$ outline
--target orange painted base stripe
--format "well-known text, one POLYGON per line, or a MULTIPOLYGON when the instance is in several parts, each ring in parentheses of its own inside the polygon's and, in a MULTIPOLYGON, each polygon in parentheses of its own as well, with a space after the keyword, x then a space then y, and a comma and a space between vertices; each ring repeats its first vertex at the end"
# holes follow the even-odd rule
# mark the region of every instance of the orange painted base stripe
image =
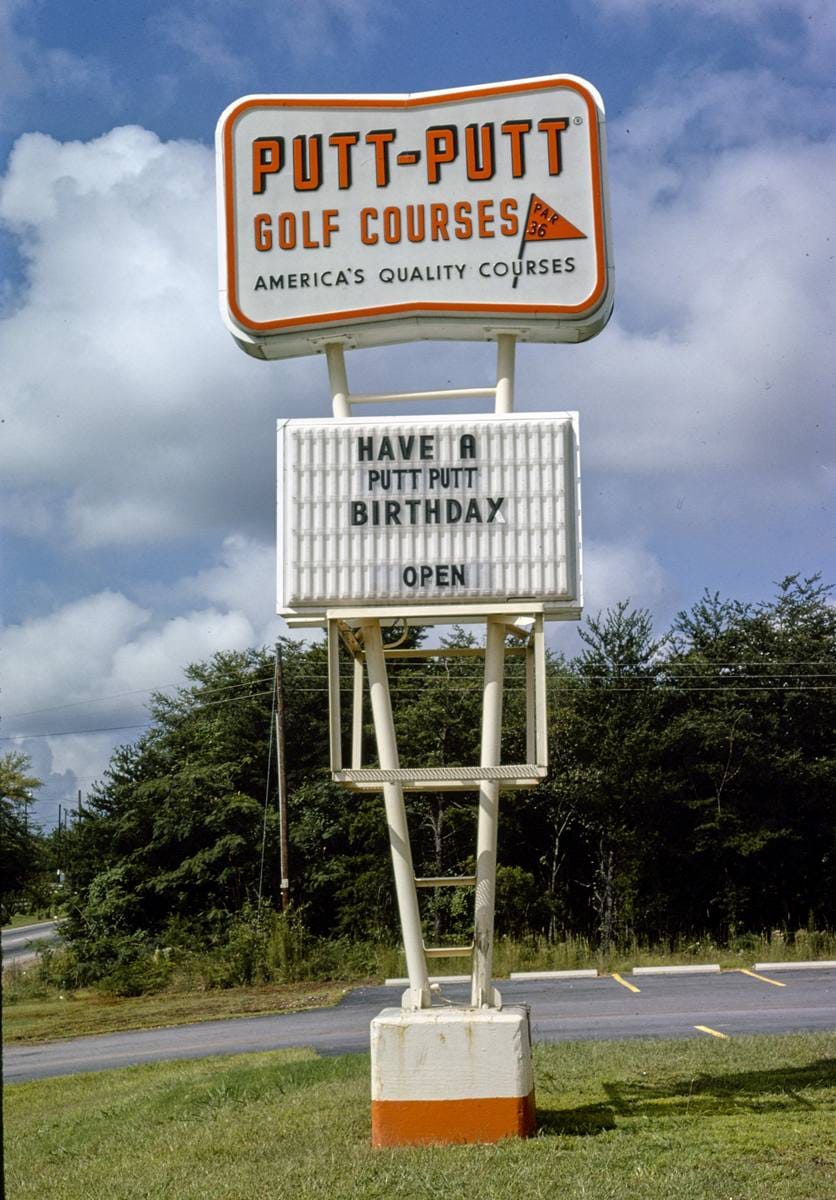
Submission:
POLYGON ((534 1090, 527 1096, 446 1100, 372 1101, 372 1146, 377 1147, 430 1144, 490 1143, 506 1138, 531 1136, 536 1130, 534 1090))

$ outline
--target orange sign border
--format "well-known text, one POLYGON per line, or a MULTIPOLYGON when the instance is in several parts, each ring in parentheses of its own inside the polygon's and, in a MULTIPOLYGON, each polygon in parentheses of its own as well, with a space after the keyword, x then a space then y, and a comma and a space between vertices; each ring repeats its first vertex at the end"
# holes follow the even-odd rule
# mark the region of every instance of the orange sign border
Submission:
POLYGON ((420 93, 401 97, 371 96, 255 96, 244 99, 229 112, 224 121, 222 138, 223 154, 226 254, 227 304, 229 312, 244 333, 261 334, 291 332, 309 327, 328 326, 366 320, 429 313, 515 315, 532 313, 553 315, 593 313, 605 292, 607 283, 607 270, 598 119, 594 98, 579 79, 559 76, 439 92, 420 93), (233 137, 235 124, 242 114, 254 108, 403 109, 425 107, 488 96, 551 90, 556 87, 569 88, 577 92, 586 105, 590 138, 597 273, 595 286, 585 302, 574 305, 407 302, 261 322, 252 321, 242 311, 238 301, 236 277, 237 273, 233 137))

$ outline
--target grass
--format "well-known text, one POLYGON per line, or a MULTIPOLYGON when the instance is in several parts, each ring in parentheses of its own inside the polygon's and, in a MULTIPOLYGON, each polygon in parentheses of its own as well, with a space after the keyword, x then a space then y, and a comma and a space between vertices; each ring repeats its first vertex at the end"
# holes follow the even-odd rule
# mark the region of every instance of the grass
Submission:
MULTIPOLYGON (((725 942, 715 941, 710 937, 694 938, 680 937, 671 941, 651 943, 632 937, 615 946, 606 954, 583 936, 570 936, 553 942, 541 937, 520 941, 498 937, 494 949, 494 974, 499 978, 508 977, 512 971, 595 969, 601 974, 629 971, 635 966, 716 963, 725 968, 752 967, 755 962, 836 959, 836 931, 778 930, 763 934, 744 934, 725 942)), ((433 975, 466 973, 470 966, 460 960, 441 960, 431 964, 433 975)), ((405 975, 405 959, 400 955, 395 974, 405 975)))
POLYGON ((47 1040, 178 1025, 207 1020, 281 1012, 291 1012, 334 1004, 343 996, 346 985, 338 982, 305 982, 189 992, 163 992, 134 997, 113 997, 88 989, 31 999, 21 999, 3 1005, 3 1043, 40 1042, 47 1040))
POLYGON ((539 1132, 534 1139, 494 1145, 372 1151, 370 1144, 368 1057, 319 1058, 306 1050, 154 1065, 10 1086, 5 1093, 7 1185, 16 1200, 48 1196, 53 1200, 285 1200, 463 1197, 586 1200, 832 1200, 836 1197, 836 1073, 834 1037, 813 1034, 739 1039, 565 1044, 535 1049, 539 1132))
POLYGON ((3 932, 27 926, 40 924, 55 919, 59 919, 62 913, 58 912, 52 912, 46 908, 33 913, 15 913, 6 924, 3 924, 2 929, 3 932))

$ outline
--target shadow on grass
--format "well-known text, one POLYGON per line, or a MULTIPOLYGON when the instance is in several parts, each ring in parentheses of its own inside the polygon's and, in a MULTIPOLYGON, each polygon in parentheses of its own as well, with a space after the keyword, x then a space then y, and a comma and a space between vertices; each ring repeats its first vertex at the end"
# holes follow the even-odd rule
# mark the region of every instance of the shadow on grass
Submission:
POLYGON ((539 1134, 583 1137, 604 1133, 617 1127, 616 1112, 605 1102, 594 1104, 563 1110, 537 1109, 537 1129, 539 1134))
POLYGON ((824 1058, 804 1066, 723 1074, 699 1074, 661 1085, 635 1080, 601 1083, 608 1100, 569 1109, 537 1108, 538 1129, 547 1135, 590 1136, 616 1128, 619 1119, 642 1118, 653 1116, 680 1117, 687 1114, 690 1118, 780 1112, 800 1114, 818 1111, 816 1100, 802 1093, 836 1087, 836 1059, 824 1058))

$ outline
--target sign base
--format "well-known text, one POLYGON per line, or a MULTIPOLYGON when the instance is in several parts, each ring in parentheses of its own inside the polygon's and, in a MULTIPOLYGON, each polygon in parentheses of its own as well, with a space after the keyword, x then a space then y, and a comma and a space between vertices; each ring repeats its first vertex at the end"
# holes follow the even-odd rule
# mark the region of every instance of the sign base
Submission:
POLYGON ((532 1136, 536 1127, 529 1013, 527 1005, 497 1009, 448 1008, 406 1012, 398 1008, 384 1009, 371 1023, 372 1145, 378 1147, 435 1144, 492 1143, 506 1138, 532 1136))

